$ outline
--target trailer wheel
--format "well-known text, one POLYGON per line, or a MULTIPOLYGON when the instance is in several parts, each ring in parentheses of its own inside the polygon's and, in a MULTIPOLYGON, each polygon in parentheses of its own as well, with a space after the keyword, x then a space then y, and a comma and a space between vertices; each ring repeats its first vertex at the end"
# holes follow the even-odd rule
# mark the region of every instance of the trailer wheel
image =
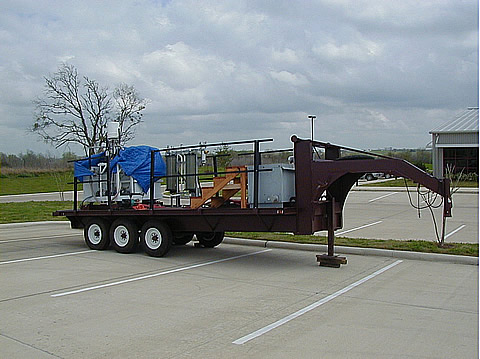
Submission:
POLYGON ((151 256, 158 257, 165 255, 169 250, 171 246, 172 240, 173 235, 169 227, 165 224, 161 222, 152 220, 145 223, 142 228, 141 235, 142 244, 146 253, 151 256))
POLYGON ((105 220, 99 218, 99 219, 89 219, 84 227, 84 238, 86 243, 89 248, 97 250, 102 250, 108 248, 110 243, 109 234, 109 228, 108 224, 105 220))
POLYGON ((210 248, 216 247, 218 245, 223 241, 224 237, 224 232, 200 232, 195 234, 200 244, 205 247, 210 248))
POLYGON ((192 232, 175 232, 173 236, 173 243, 176 245, 184 245, 188 243, 193 240, 194 233, 192 232))
POLYGON ((138 232, 138 228, 136 224, 129 220, 124 218, 119 218, 113 222, 110 231, 110 237, 113 241, 113 246, 116 251, 120 253, 129 253, 133 252, 136 248, 138 244, 138 240, 139 236, 138 232))

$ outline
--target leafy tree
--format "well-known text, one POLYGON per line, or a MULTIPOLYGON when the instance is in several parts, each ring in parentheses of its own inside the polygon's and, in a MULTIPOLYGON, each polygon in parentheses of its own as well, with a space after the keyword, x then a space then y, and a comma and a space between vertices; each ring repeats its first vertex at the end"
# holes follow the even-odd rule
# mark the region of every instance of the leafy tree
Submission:
POLYGON ((217 147, 215 151, 215 155, 218 156, 217 159, 218 166, 221 168, 225 168, 230 165, 231 162, 233 158, 234 152, 234 151, 230 146, 226 145, 222 145, 218 147, 217 147))
POLYGON ((70 143, 76 143, 82 146, 86 154, 91 154, 107 146, 107 123, 112 120, 120 123, 120 143, 124 144, 133 138, 135 128, 142 120, 142 112, 147 104, 147 100, 140 97, 134 87, 126 84, 119 85, 112 91, 86 76, 80 77, 76 68, 72 65, 63 63, 54 74, 44 78, 45 82, 43 96, 34 101, 36 108, 34 116, 34 123, 30 130, 39 135, 45 142, 50 143, 57 148, 70 143))

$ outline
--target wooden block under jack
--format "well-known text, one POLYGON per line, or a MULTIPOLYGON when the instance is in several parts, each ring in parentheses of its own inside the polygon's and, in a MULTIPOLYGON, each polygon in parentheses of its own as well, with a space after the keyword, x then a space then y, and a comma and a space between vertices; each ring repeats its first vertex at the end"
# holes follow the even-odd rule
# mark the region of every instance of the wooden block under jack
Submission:
POLYGON ((338 256, 330 256, 326 254, 321 254, 323 255, 316 255, 317 259, 317 262, 319 262, 319 266, 338 268, 343 264, 347 264, 347 259, 346 257, 338 256))

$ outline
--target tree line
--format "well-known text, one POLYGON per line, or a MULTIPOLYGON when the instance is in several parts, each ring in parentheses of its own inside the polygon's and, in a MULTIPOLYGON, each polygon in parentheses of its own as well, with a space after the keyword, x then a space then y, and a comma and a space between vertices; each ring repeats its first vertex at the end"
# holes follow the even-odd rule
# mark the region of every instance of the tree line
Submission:
MULTIPOLYGON (((0 152, 0 162, 2 168, 23 169, 64 169, 73 167, 72 161, 81 157, 71 152, 64 152, 61 157, 56 157, 48 154, 36 153, 30 150, 25 153, 16 154, 8 154, 0 152)), ((431 151, 420 149, 404 149, 400 150, 380 151, 373 151, 375 152, 398 158, 404 159, 420 167, 425 167, 425 164, 431 163, 431 151)), ((218 165, 221 167, 232 164, 253 164, 253 156, 244 155, 244 152, 232 150, 226 146, 212 151, 217 155, 221 155, 218 159, 218 165)), ((288 157, 292 155, 292 152, 281 152, 279 153, 269 153, 262 156, 263 163, 272 163, 287 162, 288 157)))
POLYGON ((32 151, 27 151, 26 153, 22 153, 17 155, 0 152, 0 161, 2 169, 15 169, 38 170, 56 170, 73 168, 73 165, 70 161, 77 159, 77 155, 71 152, 64 153, 61 157, 57 157, 34 152, 32 151))

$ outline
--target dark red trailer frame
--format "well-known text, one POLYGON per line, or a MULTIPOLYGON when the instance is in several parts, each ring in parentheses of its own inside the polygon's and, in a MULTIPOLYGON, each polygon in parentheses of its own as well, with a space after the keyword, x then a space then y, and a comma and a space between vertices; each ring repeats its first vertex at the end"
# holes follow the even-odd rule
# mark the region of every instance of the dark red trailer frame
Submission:
MULTIPOLYGON (((291 137, 294 147, 295 179, 295 201, 285 208, 258 208, 258 200, 248 208, 225 207, 215 208, 202 207, 197 209, 185 207, 168 207, 156 208, 152 199, 148 210, 125 209, 111 203, 103 206, 93 206, 77 209, 77 193, 75 185, 75 202, 73 210, 60 210, 53 213, 54 216, 66 216, 70 221, 73 228, 82 228, 94 218, 99 219, 108 225, 121 219, 136 223, 139 228, 147 222, 160 221, 174 233, 218 233, 227 231, 290 232, 297 234, 310 234, 323 230, 328 230, 328 255, 321 257, 323 264, 338 266, 346 260, 334 256, 334 231, 343 227, 342 213, 348 193, 356 182, 366 173, 379 172, 410 179, 443 197, 444 203, 444 216, 450 217, 452 205, 450 191, 450 183, 448 179, 437 179, 404 160, 374 154, 328 143, 300 139, 295 136, 291 137), (357 152, 360 156, 341 157, 341 150, 357 152), (315 151, 318 147, 324 150, 324 159, 315 159, 315 151)), ((258 167, 261 161, 257 142, 255 146, 254 172, 258 180, 258 167)), ((257 192, 259 186, 254 186, 257 192)))

